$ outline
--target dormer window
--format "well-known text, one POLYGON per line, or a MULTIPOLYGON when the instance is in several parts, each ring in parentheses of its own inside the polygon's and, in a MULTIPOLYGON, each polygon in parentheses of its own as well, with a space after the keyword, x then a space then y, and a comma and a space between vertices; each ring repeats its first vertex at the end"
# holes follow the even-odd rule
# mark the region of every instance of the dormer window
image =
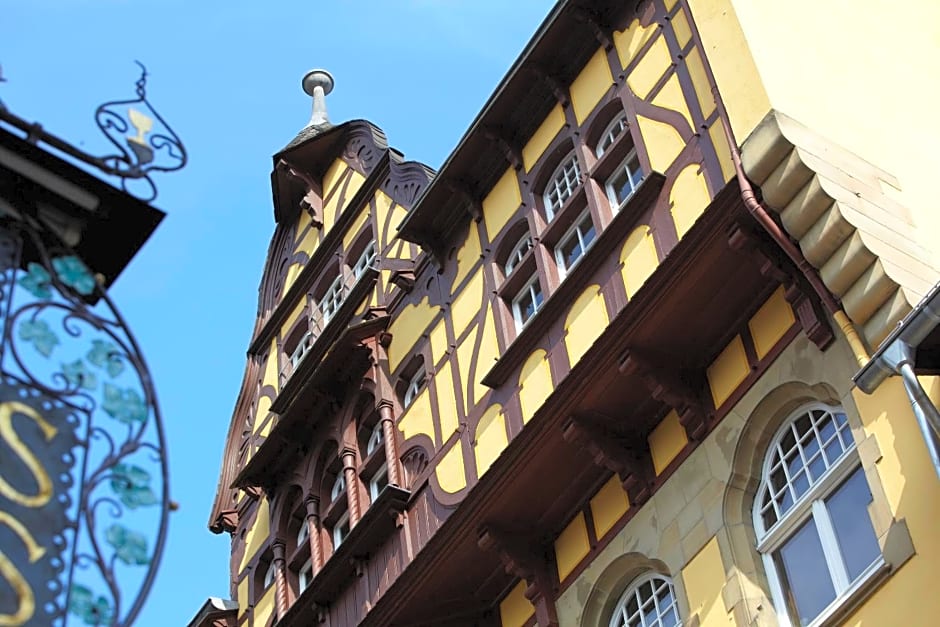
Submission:
POLYGON ((574 195, 581 183, 580 178, 581 174, 576 154, 573 150, 562 161, 549 180, 543 195, 544 205, 547 219, 551 220, 569 198, 574 195))
POLYGON ((504 276, 509 276, 525 256, 528 251, 532 249, 533 243, 530 233, 525 232, 520 238, 509 254, 504 265, 504 276))
POLYGON ((613 120, 603 132, 596 146, 595 151, 597 157, 601 157, 627 127, 627 121, 625 113, 621 113, 618 117, 613 120))
POLYGON ((426 384, 426 372, 422 364, 415 374, 410 379, 405 389, 403 397, 403 406, 406 408, 410 406, 421 391, 422 391, 426 384))

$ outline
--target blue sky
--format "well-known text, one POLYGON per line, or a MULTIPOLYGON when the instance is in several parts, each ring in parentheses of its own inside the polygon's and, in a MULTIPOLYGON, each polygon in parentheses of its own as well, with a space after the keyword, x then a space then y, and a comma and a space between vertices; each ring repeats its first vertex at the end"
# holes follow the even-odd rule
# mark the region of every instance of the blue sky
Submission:
POLYGON ((309 99, 300 89, 300 77, 311 67, 327 67, 336 78, 336 89, 327 101, 333 122, 366 117, 384 129, 391 144, 409 157, 439 168, 550 8, 551 0, 369 0, 357 2, 277 2, 201 0, 0 0, 0 65, 8 82, 0 84, 0 98, 12 111, 95 154, 106 150, 93 121, 94 108, 103 101, 132 97, 138 58, 149 66, 149 100, 182 137, 191 158, 186 169, 157 179, 160 194, 155 204, 169 215, 111 291, 137 336, 155 378, 169 443, 172 497, 182 506, 171 518, 169 540, 155 587, 137 625, 147 626, 185 625, 208 595, 228 595, 228 536, 214 536, 205 528, 216 485, 223 443, 240 382, 257 303, 257 287, 273 223, 269 177, 272 154, 286 144, 309 119, 309 99))

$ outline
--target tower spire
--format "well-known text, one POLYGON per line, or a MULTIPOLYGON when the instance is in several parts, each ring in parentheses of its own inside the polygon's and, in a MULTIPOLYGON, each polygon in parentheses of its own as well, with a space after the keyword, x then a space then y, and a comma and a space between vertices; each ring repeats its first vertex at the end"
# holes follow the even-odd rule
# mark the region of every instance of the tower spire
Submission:
POLYGON ((302 86, 304 91, 313 98, 312 109, 312 114, 307 126, 321 126, 330 124, 327 112, 325 96, 332 92, 334 85, 334 80, 332 76, 328 71, 321 69, 315 69, 306 73, 302 80, 302 86))

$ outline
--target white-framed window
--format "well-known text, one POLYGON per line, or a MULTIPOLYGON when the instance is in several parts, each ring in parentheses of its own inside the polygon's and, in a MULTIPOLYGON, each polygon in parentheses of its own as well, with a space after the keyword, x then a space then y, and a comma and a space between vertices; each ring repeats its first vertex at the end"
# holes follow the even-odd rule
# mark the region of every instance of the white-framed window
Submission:
POLYGON ((601 157, 623 131, 627 126, 627 119, 625 113, 621 113, 620 116, 614 119, 603 132, 596 146, 595 152, 597 157, 601 157))
POLYGON ((345 288, 343 278, 341 275, 335 278, 319 302, 319 306, 322 317, 323 325, 326 325, 336 313, 342 304, 345 296, 345 288))
POLYGON ((531 234, 526 231, 520 238, 508 256, 504 265, 504 276, 508 277, 521 261, 533 245, 531 234))
POLYGON ((269 564, 265 572, 263 580, 263 588, 266 589, 270 587, 274 583, 275 579, 275 567, 273 559, 269 564))
POLYGON ((403 404, 405 408, 409 407, 418 395, 423 389, 426 383, 426 371, 422 365, 412 377, 409 381, 403 396, 403 404))
POLYGON ((302 523, 298 531, 296 540, 296 544, 298 548, 302 546, 309 538, 309 529, 308 524, 306 518, 302 523))
POLYGON ((761 480, 755 499, 753 516, 759 551, 763 559, 780 625, 819 625, 882 565, 883 561, 868 511, 872 495, 859 461, 846 415, 841 409, 817 404, 802 408, 789 417, 773 439, 765 458, 761 480))
POLYGON ((542 291, 537 274, 528 282, 512 300, 512 311, 517 331, 521 331, 524 326, 535 314, 541 306, 544 300, 542 291))
POLYGON ((366 247, 351 269, 355 279, 357 280, 360 278, 367 268, 371 266, 376 257, 376 245, 374 241, 371 241, 366 247))
POLYGON ((346 482, 344 472, 340 470, 331 488, 331 502, 335 502, 345 491, 346 487, 346 482))
POLYGON ((582 256, 595 239, 596 231, 589 211, 585 211, 561 238, 555 248, 555 256, 560 275, 564 276, 582 256))
POLYGON ((293 351, 290 356, 290 362, 292 366, 296 368, 308 352, 313 343, 313 333, 307 330, 293 351))
POLYGON ((312 559, 307 559, 305 563, 300 568, 298 572, 298 578, 299 588, 301 592, 309 586, 313 578, 313 574, 312 559))
POLYGON ((679 613, 674 587, 670 579, 657 573, 647 573, 631 583, 618 602, 609 623, 609 627, 681 627, 682 623, 679 613))
POLYGON ((387 464, 383 464, 375 473, 369 483, 370 498, 373 503, 388 484, 387 464))
POLYGON ((564 158, 549 180, 543 195, 545 209, 548 220, 553 219, 554 215, 575 192, 580 187, 580 169, 576 154, 573 150, 569 155, 564 158))
POLYGON ((366 449, 366 456, 370 455, 384 444, 384 432, 382 426, 382 422, 378 421, 374 427, 367 442, 366 449))
POLYGON ((334 552, 339 547, 349 534, 350 530, 350 522, 349 513, 345 512, 337 521, 334 525, 332 530, 333 544, 333 548, 334 552))
POLYGON ((612 210, 616 213, 636 191, 643 179, 643 173, 635 149, 630 151, 626 158, 606 181, 605 187, 612 210))

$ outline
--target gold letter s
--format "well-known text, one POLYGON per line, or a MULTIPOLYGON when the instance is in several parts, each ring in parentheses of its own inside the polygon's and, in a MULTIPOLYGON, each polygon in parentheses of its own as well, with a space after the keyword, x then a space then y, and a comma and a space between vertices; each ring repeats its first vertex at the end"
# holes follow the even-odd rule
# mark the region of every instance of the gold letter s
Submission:
POLYGON ((0 437, 7 441, 12 449, 21 459, 34 476, 38 485, 38 493, 32 496, 24 494, 16 489, 0 476, 0 493, 13 501, 26 507, 37 508, 46 504, 52 496, 52 485, 48 474, 40 462, 18 436, 12 425, 12 416, 16 413, 20 413, 34 420, 40 428, 47 442, 57 434, 57 429, 45 420, 34 408, 22 403, 14 401, 0 404, 0 437))
MULTIPOLYGON (((32 590, 19 571, 4 553, 0 550, 0 575, 6 579, 13 589, 17 596, 19 603, 16 613, 10 614, 0 614, 0 626, 7 627, 19 627, 31 619, 35 611, 35 597, 32 590)), ((30 563, 34 563, 44 555, 46 550, 38 545, 23 524, 4 511, 0 511, 0 523, 4 523, 16 533, 26 546, 30 563)))

